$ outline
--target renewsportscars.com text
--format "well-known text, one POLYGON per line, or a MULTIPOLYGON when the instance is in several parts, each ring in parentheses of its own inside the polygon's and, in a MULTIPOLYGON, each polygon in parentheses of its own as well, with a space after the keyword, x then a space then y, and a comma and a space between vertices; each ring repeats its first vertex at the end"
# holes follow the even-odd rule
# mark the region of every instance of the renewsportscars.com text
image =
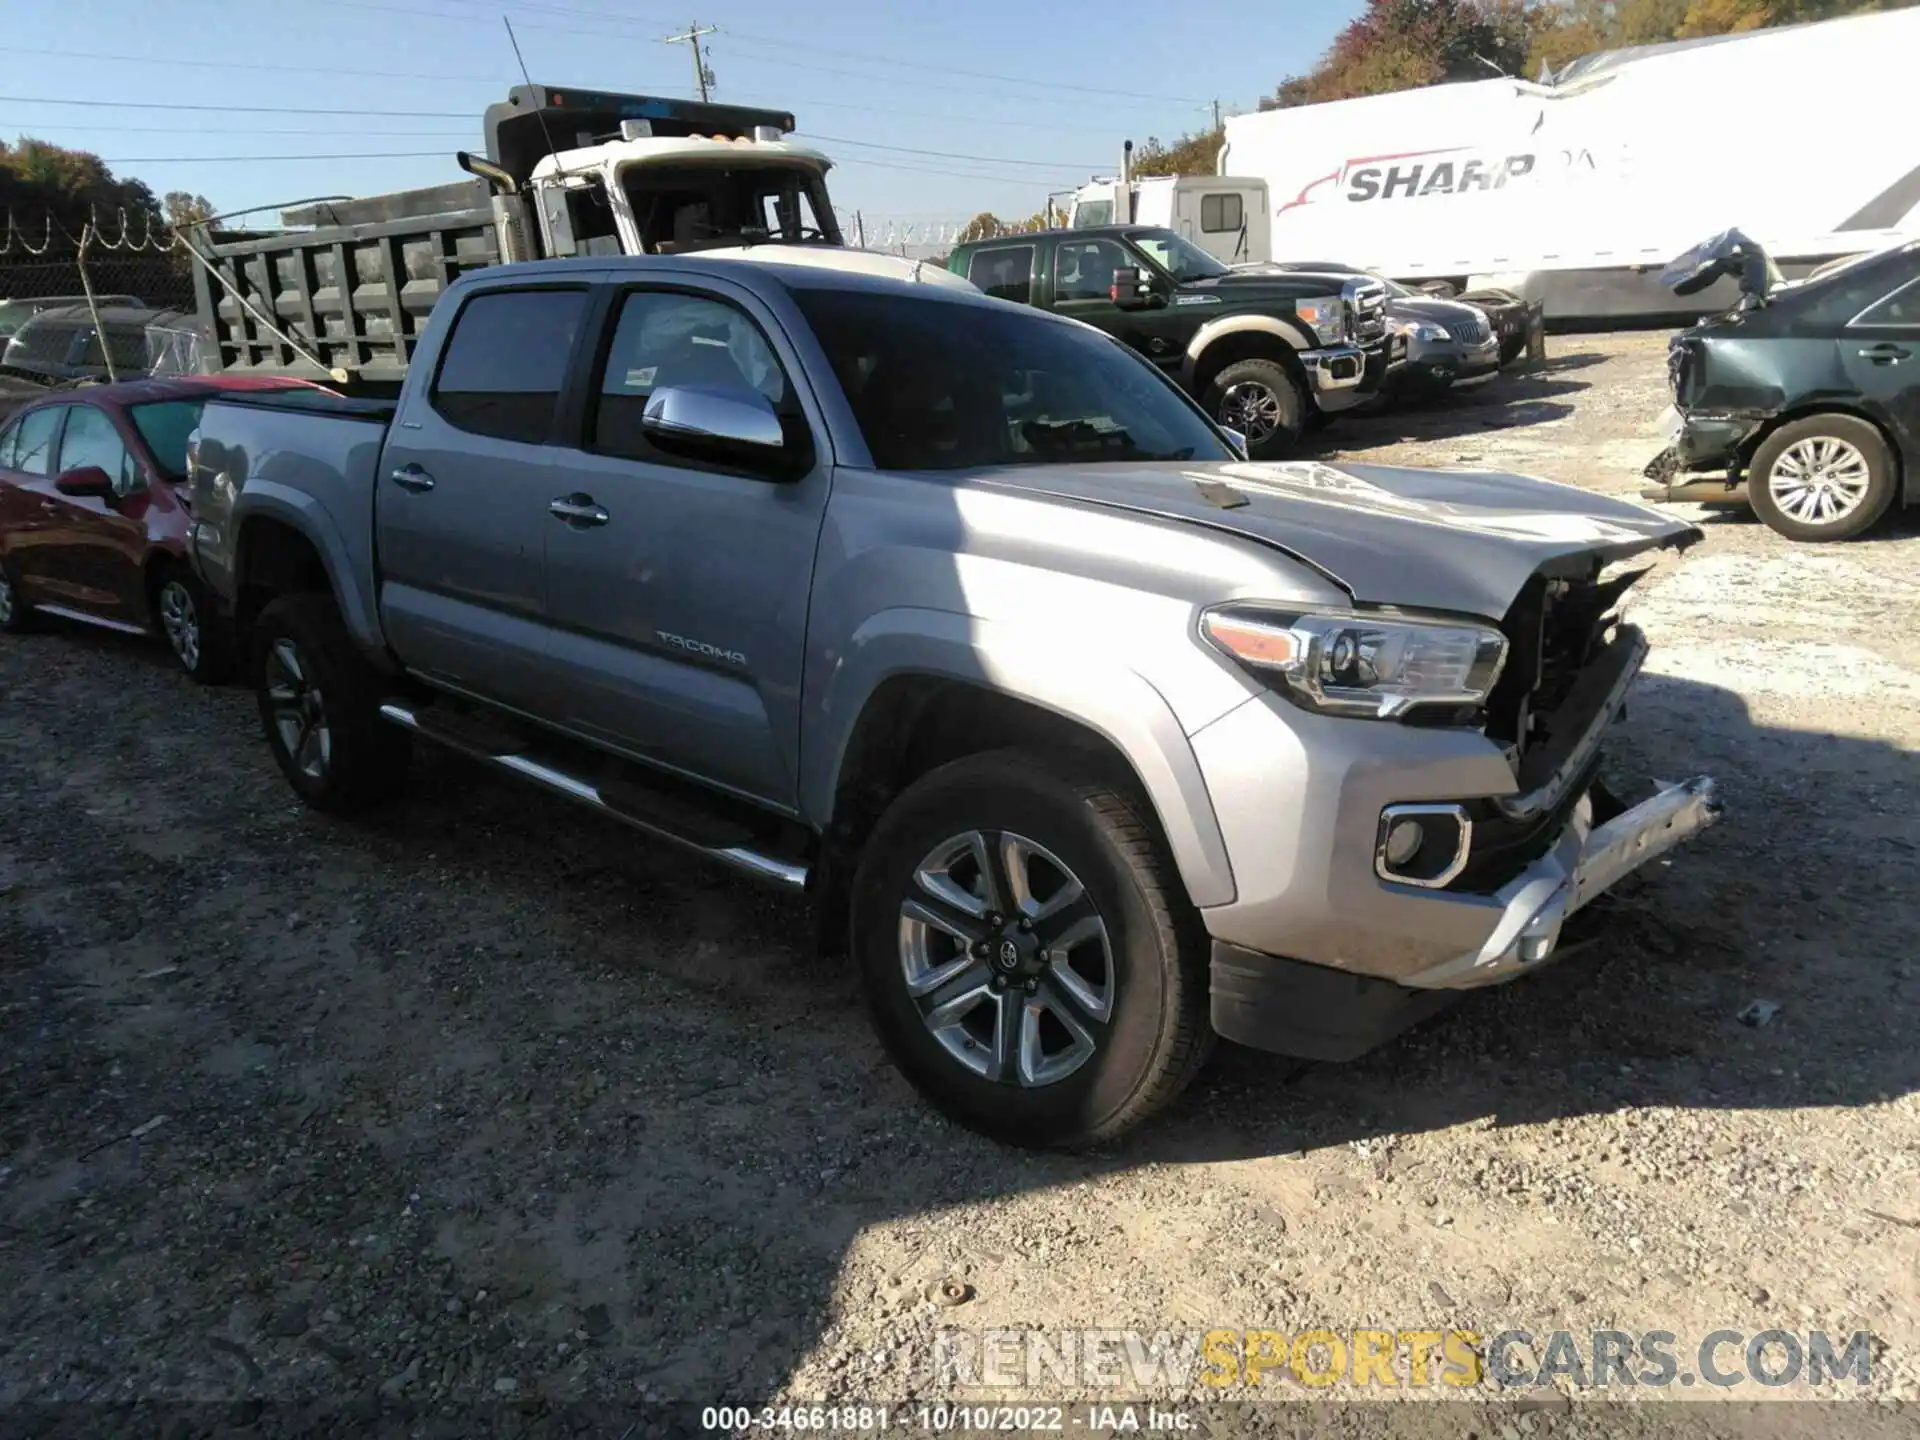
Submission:
POLYGON ((1287 1385, 1323 1390, 1334 1387, 1448 1392, 1524 1389, 1560 1381, 1582 1388, 1763 1390, 1797 1386, 1857 1392, 1871 1384, 1876 1344, 1867 1331, 1838 1336, 1819 1331, 1719 1329, 1692 1340, 1667 1331, 1477 1331, 1458 1328, 1418 1327, 1405 1329, 1141 1331, 1110 1329, 1054 1330, 944 1330, 933 1338, 928 1379, 947 1390, 1046 1394, 1063 1387, 1138 1391, 1165 1388, 1188 1394, 1287 1385))

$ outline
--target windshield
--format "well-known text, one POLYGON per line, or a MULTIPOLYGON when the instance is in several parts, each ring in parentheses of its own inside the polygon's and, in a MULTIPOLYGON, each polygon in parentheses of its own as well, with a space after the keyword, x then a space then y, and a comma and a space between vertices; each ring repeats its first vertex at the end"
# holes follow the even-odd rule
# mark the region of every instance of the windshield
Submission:
POLYGON ((133 424, 152 455, 157 467, 168 479, 181 479, 187 475, 187 439, 199 423, 205 403, 204 399, 153 402, 131 406, 128 412, 133 424))
POLYGON ((842 243, 821 177, 812 167, 795 164, 770 165, 762 161, 738 167, 714 164, 667 167, 657 163, 630 164, 621 171, 621 181, 647 253, 680 253, 744 243, 842 243))
POLYGON ((1010 304, 953 303, 870 290, 795 288, 794 297, 827 355, 878 468, 894 470, 953 470, 983 466, 1061 464, 1102 460, 1222 461, 1235 459, 1220 436, 1177 388, 1143 359, 1098 331, 1041 317, 1010 304))
POLYGON ((1128 239, 1178 282, 1190 282, 1230 275, 1230 268, 1196 245, 1171 231, 1161 230, 1128 232, 1128 239))

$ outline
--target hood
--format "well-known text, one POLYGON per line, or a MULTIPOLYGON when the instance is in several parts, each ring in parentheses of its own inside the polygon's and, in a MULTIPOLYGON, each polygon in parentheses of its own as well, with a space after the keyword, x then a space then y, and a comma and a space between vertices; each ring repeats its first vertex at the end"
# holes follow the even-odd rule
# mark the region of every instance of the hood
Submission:
POLYGON ((1484 313, 1476 306, 1462 302, 1426 297, 1398 297, 1390 296, 1385 305, 1390 318, 1397 319, 1427 321, 1445 326, 1485 320, 1484 313))
POLYGON ((1529 578, 1547 566, 1575 573, 1640 552, 1690 544, 1701 537, 1696 527, 1640 506, 1554 482, 1501 472, 1286 462, 1185 466, 1170 464, 1017 467, 986 472, 978 481, 1028 493, 1144 513, 1242 535, 1282 550, 1342 586, 1359 604, 1467 614, 1502 619, 1529 578))
POLYGON ((939 264, 876 251, 826 245, 766 244, 697 250, 698 259, 733 259, 765 264, 802 266, 884 278, 956 287, 977 293, 977 286, 939 264))
POLYGON ((1782 283, 1782 276, 1765 250, 1757 243, 1736 229, 1730 229, 1707 239, 1674 259, 1661 274, 1661 283, 1681 297, 1693 296, 1723 277, 1737 277, 1743 294, 1762 300, 1782 283))
POLYGON ((1256 301, 1268 297, 1289 299, 1320 294, 1339 294, 1344 283, 1356 277, 1272 269, 1251 269, 1237 268, 1227 275, 1180 282, 1181 293, 1219 293, 1236 301, 1256 301))

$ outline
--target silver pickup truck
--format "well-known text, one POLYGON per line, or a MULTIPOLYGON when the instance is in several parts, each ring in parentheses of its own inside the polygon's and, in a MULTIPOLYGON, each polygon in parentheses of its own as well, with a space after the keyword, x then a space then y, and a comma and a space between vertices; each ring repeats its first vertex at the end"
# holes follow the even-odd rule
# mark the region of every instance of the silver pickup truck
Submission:
POLYGON ((194 448, 192 563, 248 642, 266 738, 292 787, 314 807, 349 812, 394 795, 415 736, 428 737, 751 875, 811 895, 826 938, 849 949, 890 1053, 929 1099, 968 1125, 1019 1144, 1083 1144, 1116 1135, 1167 1103, 1193 1076, 1215 1036, 1312 1059, 1352 1058, 1468 988, 1510 980, 1549 958, 1568 914, 1715 818, 1711 781, 1698 778, 1626 807, 1597 783, 1600 746, 1647 648, 1616 608, 1640 570, 1620 562, 1698 538, 1689 525, 1580 490, 1508 475, 1243 461, 1231 440, 1144 359, 1082 324, 958 290, 737 261, 664 258, 504 266, 464 278, 443 296, 397 404, 286 392, 209 403, 194 448))

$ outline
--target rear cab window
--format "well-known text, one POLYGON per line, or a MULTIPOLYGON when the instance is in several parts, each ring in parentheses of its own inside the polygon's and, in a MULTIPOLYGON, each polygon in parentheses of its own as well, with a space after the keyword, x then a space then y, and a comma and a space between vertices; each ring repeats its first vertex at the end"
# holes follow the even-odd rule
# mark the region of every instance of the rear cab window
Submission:
POLYGON ((1036 246, 1022 245, 984 248, 976 251, 969 257, 966 278, 987 296, 1023 304, 1030 303, 1036 246))
POLYGON ((458 313, 429 396, 430 407, 452 426, 470 434, 537 445, 548 440, 589 299, 585 287, 542 287, 514 290, 483 291, 469 298, 458 313))

